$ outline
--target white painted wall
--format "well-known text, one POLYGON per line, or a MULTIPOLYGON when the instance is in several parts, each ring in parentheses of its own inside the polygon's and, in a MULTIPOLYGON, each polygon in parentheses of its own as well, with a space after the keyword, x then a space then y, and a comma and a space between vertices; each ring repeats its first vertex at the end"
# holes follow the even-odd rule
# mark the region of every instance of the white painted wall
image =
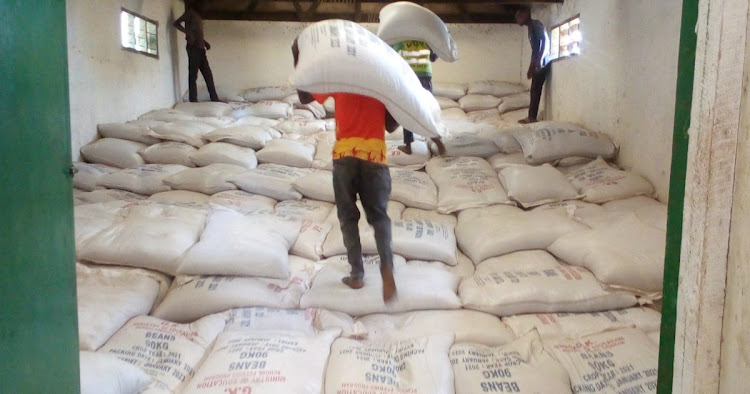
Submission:
MULTIPOLYGON (((303 23, 287 22, 209 21, 204 21, 205 35, 212 47, 208 54, 217 88, 238 89, 285 83, 291 74, 293 67, 290 48, 294 38, 308 25, 303 23)), ((519 82, 524 29, 514 25, 479 25, 451 24, 449 28, 458 44, 461 60, 452 64, 440 61, 434 64, 434 81, 455 82, 466 82, 483 79, 493 79, 519 82)), ((184 92, 187 87, 187 57, 182 49, 180 55, 180 91, 184 92)), ((372 31, 376 30, 377 24, 364 24, 372 31)), ((181 3, 176 3, 175 10, 181 10, 181 3)))
MULTIPOLYGON (((553 64, 551 80, 546 87, 546 118, 577 122, 590 129, 608 133, 621 145, 619 164, 643 175, 655 185, 659 198, 665 202, 668 196, 681 10, 682 0, 566 0, 563 5, 535 6, 534 18, 542 20, 548 28, 580 13, 583 36, 582 55, 576 58, 562 60, 553 64)), ((527 43, 524 47, 524 69, 528 67, 529 49, 527 43)))
POLYGON ((173 106, 176 100, 173 66, 173 44, 174 30, 170 27, 173 19, 171 3, 165 0, 67 0, 67 23, 72 149, 73 160, 79 159, 79 149, 96 138, 96 125, 100 123, 125 121, 134 119, 141 114, 153 109, 173 106), (121 7, 158 21, 159 59, 123 50, 120 43, 120 13, 121 7))

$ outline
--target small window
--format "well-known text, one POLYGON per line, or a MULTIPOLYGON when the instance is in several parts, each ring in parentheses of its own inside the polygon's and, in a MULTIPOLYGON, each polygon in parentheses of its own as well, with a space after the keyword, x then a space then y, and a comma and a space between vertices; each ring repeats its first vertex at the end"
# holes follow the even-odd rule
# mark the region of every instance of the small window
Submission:
POLYGON ((122 8, 120 17, 121 31, 121 44, 124 49, 140 53, 154 57, 158 57, 158 22, 151 20, 122 8))
POLYGON ((550 51, 550 60, 554 60, 579 55, 581 51, 582 35, 580 27, 580 14, 552 28, 550 35, 551 46, 550 51))

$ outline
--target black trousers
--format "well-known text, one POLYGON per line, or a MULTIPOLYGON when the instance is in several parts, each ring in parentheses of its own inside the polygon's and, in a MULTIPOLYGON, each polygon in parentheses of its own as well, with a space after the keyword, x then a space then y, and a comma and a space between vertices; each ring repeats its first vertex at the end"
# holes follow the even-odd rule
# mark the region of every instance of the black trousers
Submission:
POLYGON ((550 66, 548 65, 543 68, 537 73, 532 76, 532 82, 530 90, 530 95, 529 118, 533 119, 537 119, 538 114, 539 110, 539 106, 543 90, 543 86, 549 75, 550 70, 550 66))
POLYGON ((209 65, 205 49, 187 46, 188 61, 189 97, 190 102, 198 102, 197 98, 198 94, 197 89, 197 78, 199 69, 203 76, 211 99, 213 101, 219 101, 219 100, 215 87, 212 72, 209 65))
MULTIPOLYGON (((427 90, 431 92, 433 91, 432 82, 432 77, 422 76, 418 76, 419 79, 423 87, 427 90)), ((403 132, 404 136, 404 143, 407 144, 414 142, 414 136, 412 132, 406 129, 405 128, 403 132)))
POLYGON ((390 218, 387 213, 387 205, 391 189, 391 179, 388 165, 370 162, 353 157, 346 157, 334 160, 333 165, 333 182, 337 212, 340 223, 349 262, 351 266, 351 276, 362 279, 364 275, 364 271, 358 225, 360 218, 360 213, 356 203, 358 194, 362 203, 368 223, 373 226, 377 249, 379 254, 381 267, 393 267, 393 256, 391 246, 392 235, 390 218))

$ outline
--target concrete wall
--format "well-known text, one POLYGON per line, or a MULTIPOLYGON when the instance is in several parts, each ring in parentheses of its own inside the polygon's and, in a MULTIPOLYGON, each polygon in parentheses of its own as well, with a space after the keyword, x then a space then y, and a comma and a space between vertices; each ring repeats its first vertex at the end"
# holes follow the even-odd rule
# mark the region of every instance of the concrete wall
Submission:
MULTIPOLYGON (((548 28, 577 14, 581 14, 581 28, 583 35, 582 53, 579 57, 562 60, 553 64, 551 80, 547 86, 545 118, 577 122, 590 129, 607 133, 621 145, 619 164, 645 176, 653 183, 661 200, 666 201, 668 194, 679 40, 681 0, 568 0, 562 5, 535 6, 534 17, 543 21, 548 28)), ((524 67, 528 67, 529 49, 524 45, 524 67)))
POLYGON ((96 138, 96 127, 98 123, 128 121, 152 109, 172 106, 176 100, 173 66, 173 43, 174 31, 171 27, 172 7, 168 0, 68 0, 66 4, 71 118, 72 152, 74 160, 78 160, 80 147, 96 138), (157 59, 121 49, 120 36, 120 13, 121 7, 158 21, 159 58, 157 59))
MULTIPOLYGON (((212 47, 208 54, 217 88, 238 89, 286 83, 293 68, 290 46, 293 40, 307 25, 302 23, 286 22, 205 21, 205 35, 212 47)), ((513 25, 474 25, 454 24, 449 27, 459 46, 460 60, 452 64, 440 61, 434 63, 434 77, 436 81, 453 82, 466 82, 483 79, 495 79, 509 81, 519 81, 521 72, 521 50, 526 32, 521 27, 513 25)), ((184 92, 187 86, 187 58, 182 50, 179 55, 180 63, 179 91, 184 92)), ((372 31, 376 30, 377 24, 364 24, 372 31)), ((175 12, 181 11, 181 3, 175 3, 175 12)))

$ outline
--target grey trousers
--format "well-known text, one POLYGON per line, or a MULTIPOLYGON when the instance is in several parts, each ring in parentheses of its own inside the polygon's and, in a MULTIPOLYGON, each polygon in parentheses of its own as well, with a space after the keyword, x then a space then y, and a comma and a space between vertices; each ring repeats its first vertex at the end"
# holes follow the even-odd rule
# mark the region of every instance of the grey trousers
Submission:
POLYGON ((358 224, 360 217, 360 213, 356 203, 358 194, 362 203, 368 223, 373 226, 377 248, 381 263, 381 267, 393 267, 391 222, 387 212, 387 205, 391 189, 391 180, 388 165, 370 162, 352 157, 333 160, 333 183, 338 217, 340 222, 352 277, 363 278, 364 272, 358 224))

